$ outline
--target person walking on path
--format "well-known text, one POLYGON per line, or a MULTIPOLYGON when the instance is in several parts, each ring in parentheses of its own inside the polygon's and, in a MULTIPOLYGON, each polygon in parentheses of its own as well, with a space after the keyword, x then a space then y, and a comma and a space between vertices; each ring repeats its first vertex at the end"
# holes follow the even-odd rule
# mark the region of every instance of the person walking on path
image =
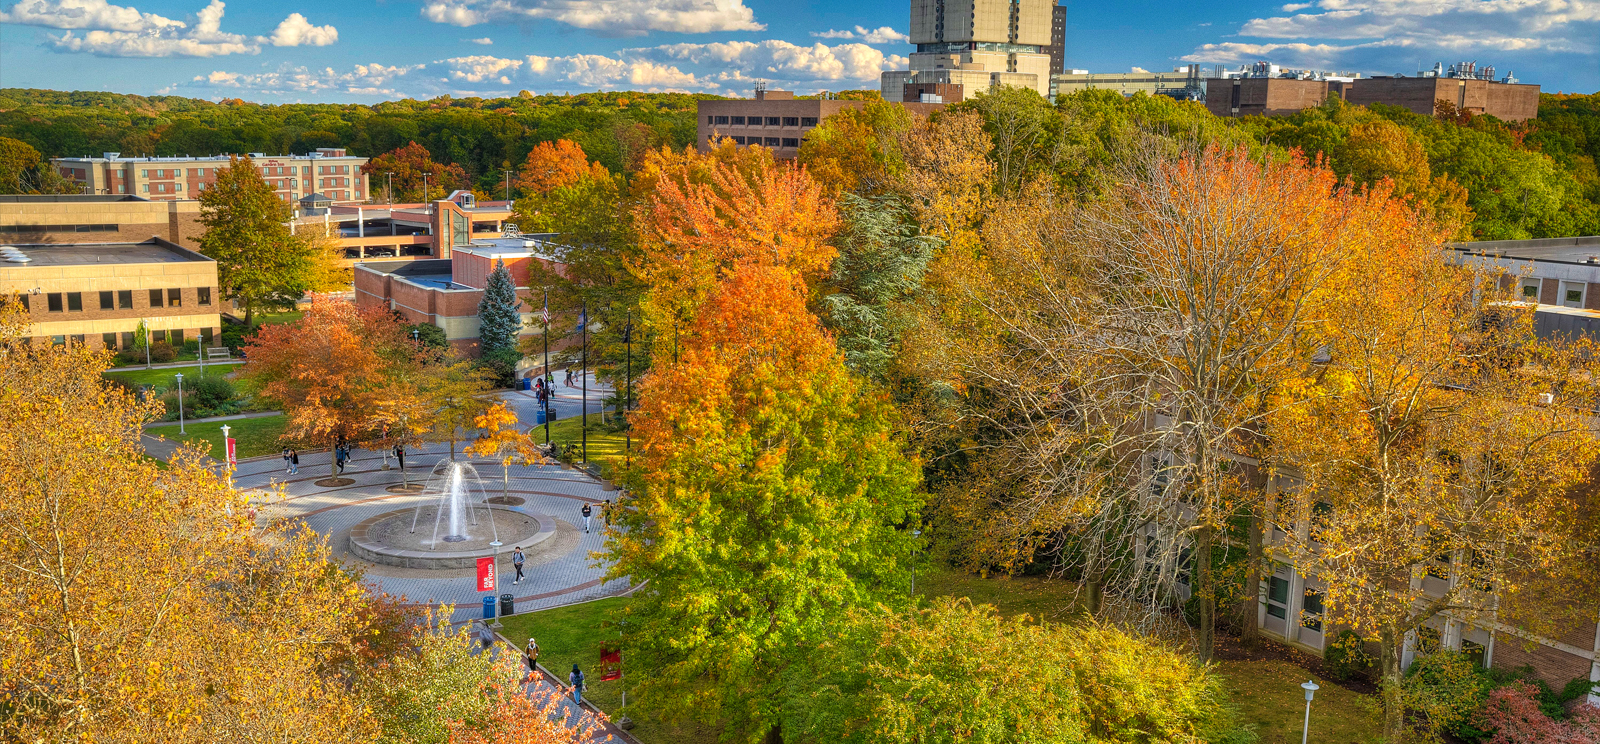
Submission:
POLYGON ((577 664, 574 664, 569 675, 569 682, 571 685, 574 702, 581 707, 582 704, 582 694, 585 688, 585 682, 584 675, 577 664))
POLYGON ((495 638, 493 631, 489 628, 488 624, 480 620, 478 633, 481 645, 483 649, 487 650, 493 645, 495 638))
POLYGON ((405 468, 405 451, 403 445, 396 444, 394 448, 394 453, 398 461, 399 467, 403 472, 405 468))
POLYGON ((524 578, 523 567, 524 569, 525 556, 519 545, 517 546, 512 555, 512 560, 515 571, 514 585, 519 583, 524 578))
POLYGON ((537 661, 540 651, 539 647, 534 638, 530 636, 524 653, 524 660, 529 672, 529 681, 534 682, 539 681, 540 677, 537 665, 537 661))
POLYGON ((333 451, 339 474, 343 474, 345 466, 345 458, 343 446, 340 444, 335 444, 333 451))
POLYGON ((584 526, 584 530, 587 535, 590 531, 590 522, 592 514, 591 504, 587 503, 584 503, 581 510, 584 526))
POLYGON ((293 474, 293 467, 291 461, 290 449, 286 447, 282 449, 282 459, 285 461, 286 473, 293 474))
POLYGON ((297 449, 290 449, 289 452, 288 457, 290 465, 289 474, 294 475, 298 475, 298 467, 299 461, 297 449))
POLYGON ((602 509, 602 513, 604 524, 608 529, 611 524, 610 512, 612 505, 612 499, 606 499, 602 509))

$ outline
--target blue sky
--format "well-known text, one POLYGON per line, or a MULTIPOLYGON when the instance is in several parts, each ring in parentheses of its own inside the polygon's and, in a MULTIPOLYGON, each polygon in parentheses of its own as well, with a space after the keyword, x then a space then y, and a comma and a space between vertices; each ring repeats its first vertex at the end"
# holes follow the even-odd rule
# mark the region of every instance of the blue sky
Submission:
MULTIPOLYGON (((278 102, 373 102, 392 98, 613 90, 674 90, 746 95, 755 81, 803 92, 876 87, 880 71, 906 67, 908 3, 903 0, 334 0, 111 0, 0 0, 0 86, 80 89, 278 102)), ((1192 62, 1233 66, 1264 59, 1287 66, 1381 74, 1412 73, 1435 63, 1475 60, 1552 91, 1593 92, 1600 88, 1600 0, 1321 0, 1309 3, 1132 0, 1093 3, 1069 0, 1068 65, 1097 72, 1167 69, 1192 62)))

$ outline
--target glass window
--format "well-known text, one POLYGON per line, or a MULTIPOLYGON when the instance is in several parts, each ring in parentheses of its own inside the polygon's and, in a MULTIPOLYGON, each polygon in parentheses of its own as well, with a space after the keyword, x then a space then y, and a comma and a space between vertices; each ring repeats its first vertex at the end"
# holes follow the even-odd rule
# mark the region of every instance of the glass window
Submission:
POLYGON ((1323 599, 1323 594, 1320 590, 1312 588, 1306 588, 1303 595, 1302 616, 1302 626, 1313 631, 1322 632, 1323 599))
POLYGON ((118 290, 117 296, 118 309, 133 309, 132 290, 118 290))
POLYGON ((125 349, 132 349, 135 343, 134 332, 123 332, 120 334, 121 340, 120 348, 125 349))
POLYGON ((181 307, 182 304, 181 289, 176 288, 172 288, 167 290, 168 307, 181 307))
POLYGON ((799 117, 783 117, 783 126, 799 126, 799 117))
POLYGON ((782 138, 782 146, 788 148, 798 148, 800 143, 799 138, 782 138))
POLYGON ((149 178, 149 173, 148 169, 141 169, 141 178, 149 178))
POLYGON ((741 145, 746 144, 746 138, 742 136, 733 136, 732 138, 736 144, 741 145))
POLYGON ((163 292, 159 289, 151 289, 149 292, 149 307, 154 308, 159 308, 164 306, 163 292))
POLYGON ((101 310, 110 310, 114 309, 114 293, 111 291, 101 291, 99 294, 99 304, 101 310))
POLYGON ((31 310, 31 305, 29 296, 25 291, 16 295, 25 311, 31 310))
POLYGON ((47 298, 48 308, 49 312, 63 312, 63 302, 61 293, 48 293, 47 298))
POLYGON ((170 341, 173 346, 180 347, 184 344, 184 331, 181 329, 177 329, 170 332, 170 341))
POLYGON ((765 117, 766 126, 780 126, 781 121, 780 117, 765 117))
POLYGON ((197 288, 198 304, 202 306, 207 306, 211 305, 211 287, 202 287, 197 288))
POLYGON ((102 333, 102 343, 105 348, 114 350, 118 348, 117 343, 117 334, 113 332, 102 333))
POLYGON ((715 124, 720 124, 725 125, 729 123, 729 116, 716 116, 715 119, 716 119, 715 124))
POLYGON ((1520 285, 1520 298, 1525 301, 1538 302, 1541 282, 1539 278, 1526 278, 1521 280, 1520 285))
POLYGON ((816 126, 818 123, 818 117, 801 117, 801 126, 808 127, 816 126))
POLYGON ((151 343, 162 343, 166 341, 166 336, 167 332, 164 330, 151 330, 149 332, 151 343))
POLYGON ((765 146, 770 147, 777 147, 780 145, 781 139, 776 137, 766 137, 765 140, 765 146))
POLYGON ((149 185, 150 184, 146 183, 141 185, 141 193, 149 193, 149 185))
POLYGON ((1267 612, 1270 616, 1281 619, 1287 618, 1286 608, 1289 592, 1289 581, 1283 578, 1272 576, 1269 583, 1268 604, 1267 612))
POLYGON ((715 123, 714 118, 716 117, 708 115, 706 124, 711 125, 715 123))
POLYGON ((65 346, 67 340, 65 335, 55 335, 51 337, 52 345, 57 346, 65 346))
POLYGON ((200 330, 201 345, 205 346, 212 346, 214 343, 214 334, 212 329, 208 327, 200 330))
POLYGON ((1563 306, 1575 308, 1583 308, 1586 285, 1581 282, 1573 282, 1561 281, 1560 286, 1560 302, 1563 306))
POLYGON ((746 117, 742 116, 733 116, 731 124, 736 125, 746 125, 746 117))

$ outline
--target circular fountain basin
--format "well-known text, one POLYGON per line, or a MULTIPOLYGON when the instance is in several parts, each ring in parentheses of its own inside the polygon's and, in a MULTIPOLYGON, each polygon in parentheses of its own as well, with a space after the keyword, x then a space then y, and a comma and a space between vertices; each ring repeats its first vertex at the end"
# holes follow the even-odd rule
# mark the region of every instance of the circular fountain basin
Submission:
POLYGON ((437 506, 416 507, 378 514, 354 526, 349 533, 349 547, 352 554, 370 562, 399 567, 425 569, 454 569, 475 567, 477 559, 490 555, 507 556, 518 546, 526 549, 553 536, 556 531, 556 520, 550 516, 504 507, 491 507, 495 530, 480 516, 479 524, 466 527, 467 535, 446 535, 442 525, 436 542, 433 535, 437 506), (501 546, 490 546, 496 533, 501 546), (411 532, 413 520, 417 530, 411 532))

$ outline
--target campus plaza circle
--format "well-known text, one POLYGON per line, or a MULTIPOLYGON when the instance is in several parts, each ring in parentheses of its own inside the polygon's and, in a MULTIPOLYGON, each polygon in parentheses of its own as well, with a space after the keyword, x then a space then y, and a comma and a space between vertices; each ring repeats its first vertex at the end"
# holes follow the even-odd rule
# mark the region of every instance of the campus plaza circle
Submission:
POLYGON ((439 493, 392 487, 426 482, 435 465, 450 462, 450 443, 434 443, 407 453, 404 479, 395 458, 383 451, 354 449, 342 475, 354 483, 329 488, 315 484, 328 475, 330 453, 301 453, 299 475, 288 475, 279 456, 266 456, 240 461, 233 475, 237 488, 256 492, 262 504, 257 519, 272 521, 291 520, 327 538, 334 559, 363 572, 369 591, 403 598, 406 603, 434 606, 455 605, 452 622, 481 617, 483 597, 512 593, 516 613, 623 594, 632 588, 626 578, 605 581, 598 554, 603 548, 603 504, 616 493, 603 491, 602 484, 582 472, 555 465, 503 467, 497 460, 468 457, 457 448, 456 462, 471 464, 481 479, 480 488, 497 517, 504 515, 509 534, 502 535, 501 546, 478 545, 488 531, 474 526, 470 549, 441 541, 429 546, 433 530, 433 509, 438 508, 439 493), (360 546, 375 525, 405 534, 419 506, 423 511, 416 532, 429 535, 397 546, 395 560, 380 563, 360 546), (498 585, 494 592, 477 592, 476 561, 494 551, 498 585), (520 545, 525 555, 524 579, 517 583, 510 553, 520 545), (590 532, 584 533, 581 512, 585 504, 594 505, 590 532), (356 535, 358 547, 351 549, 352 532, 356 535))

